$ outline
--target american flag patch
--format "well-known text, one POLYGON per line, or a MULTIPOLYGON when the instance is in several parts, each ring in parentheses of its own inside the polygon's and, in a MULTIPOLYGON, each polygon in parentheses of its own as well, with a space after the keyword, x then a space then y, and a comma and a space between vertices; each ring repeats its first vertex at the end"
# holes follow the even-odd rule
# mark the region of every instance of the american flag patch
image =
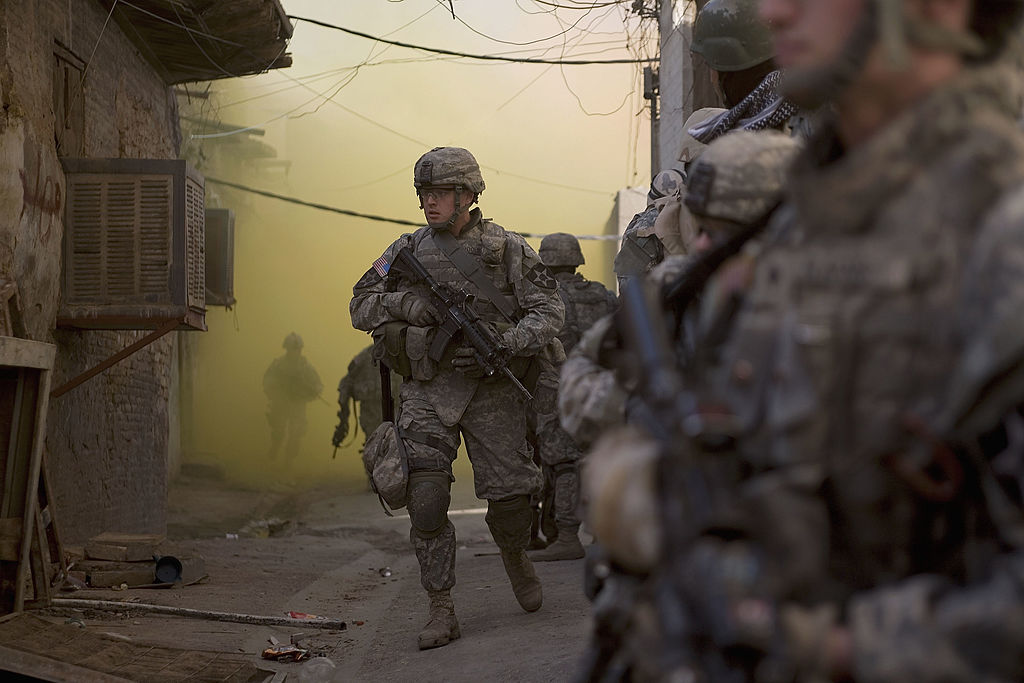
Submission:
POLYGON ((390 268, 390 264, 383 255, 381 257, 374 261, 372 265, 373 268, 382 278, 387 276, 390 268))

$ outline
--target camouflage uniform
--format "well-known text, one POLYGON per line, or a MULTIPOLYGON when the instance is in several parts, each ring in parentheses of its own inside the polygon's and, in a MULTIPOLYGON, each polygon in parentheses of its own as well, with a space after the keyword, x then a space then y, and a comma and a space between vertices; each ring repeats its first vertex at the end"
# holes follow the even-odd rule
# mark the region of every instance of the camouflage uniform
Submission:
MULTIPOLYGON (((573 439, 561 428, 557 411, 558 367, 552 367, 551 371, 540 378, 535 414, 538 453, 545 475, 544 516, 555 526, 544 525, 548 541, 556 540, 554 545, 530 555, 535 560, 576 559, 584 554, 578 540, 579 518, 579 484, 578 465, 581 452, 573 439)), ((576 237, 563 233, 555 233, 545 237, 541 243, 540 255, 545 264, 553 269, 565 311, 565 321, 557 336, 567 353, 577 344, 582 334, 599 319, 615 309, 616 297, 599 282, 588 280, 574 270, 585 262, 576 237)))
MULTIPOLYGON (((524 553, 530 534, 529 496, 540 489, 542 481, 527 441, 527 405, 521 393, 502 375, 482 379, 453 369, 458 344, 450 344, 440 362, 434 363, 426 354, 437 328, 408 325, 405 345, 413 368, 401 387, 398 423, 408 455, 410 472, 409 507, 412 528, 410 536, 420 564, 422 584, 431 596, 433 619, 435 593, 447 594, 455 582, 455 528, 447 518, 451 465, 463 436, 473 468, 476 497, 488 500, 486 521, 500 550, 519 602, 530 612, 540 607, 539 581, 535 598, 524 604, 520 591, 522 573, 534 574, 524 553)), ((523 238, 482 217, 478 207, 469 212, 469 222, 455 238, 459 247, 484 266, 485 274, 518 315, 515 324, 507 324, 500 310, 474 282, 464 277, 435 240, 435 234, 449 226, 425 227, 399 238, 384 253, 383 260, 392 265, 399 250, 407 246, 439 284, 478 296, 476 309, 481 318, 501 330, 503 343, 513 354, 512 371, 521 374, 552 348, 550 344, 563 322, 564 310, 554 277, 523 238)), ((430 292, 422 283, 382 276, 371 267, 355 286, 350 311, 354 327, 371 332, 389 323, 406 321, 400 316, 409 296, 429 299, 430 292)), ((447 183, 478 193, 484 189, 476 162, 467 151, 456 148, 438 148, 421 157, 414 170, 417 190, 447 183)), ((421 633, 421 648, 449 642, 425 644, 421 633)))
POLYGON ((633 217, 623 233, 620 249, 614 258, 613 268, 620 287, 628 278, 646 275, 653 266, 662 261, 665 255, 665 248, 654 228, 659 213, 665 202, 678 198, 683 188, 684 177, 679 171, 669 170, 658 173, 652 180, 648 196, 648 207, 633 217))
POLYGON ((785 629, 805 676, 819 675, 820 638, 841 613, 852 636, 853 676, 856 681, 1018 681, 1024 677, 1024 564, 1020 503, 1022 467, 1017 411, 1024 403, 1024 328, 1020 321, 1024 291, 1024 137, 1016 127, 1015 79, 1000 67, 976 68, 936 91, 854 149, 840 154, 834 127, 826 123, 799 160, 756 267, 754 284, 718 366, 709 371, 700 404, 727 406, 735 420, 738 455, 750 473, 730 514, 760 550, 786 625, 788 612, 815 613, 814 626, 785 629), (839 610, 813 610, 821 605, 839 605, 839 610))
POLYGON ((288 459, 295 458, 307 429, 306 404, 320 396, 323 386, 318 374, 301 351, 303 342, 297 334, 292 333, 285 340, 283 345, 287 352, 273 361, 263 376, 263 390, 268 399, 267 419, 271 429, 271 444, 268 457, 276 457, 286 439, 285 454, 288 459))
MULTIPOLYGON (((708 233, 710 246, 717 246, 730 236, 730 230, 721 226, 705 230, 705 217, 733 225, 736 229, 762 220, 779 201, 784 174, 800 143, 795 139, 775 131, 735 131, 716 140, 692 166, 689 181, 693 187, 685 195, 685 209, 694 221, 698 234, 708 233)), ((617 376, 614 368, 624 368, 630 364, 621 358, 621 342, 610 318, 593 326, 569 355, 562 372, 559 402, 562 424, 580 445, 591 445, 602 432, 627 420, 628 397, 633 388, 626 376, 617 376)), ((686 365, 692 361, 697 345, 707 357, 717 349, 729 325, 746 284, 753 248, 726 262, 704 288, 700 301, 688 306, 675 331, 680 365, 686 365)), ((658 288, 686 273, 698 256, 670 255, 650 272, 649 279, 658 288)))
MULTIPOLYGON (((373 357, 373 347, 369 346, 358 353, 349 364, 346 375, 339 381, 338 388, 339 417, 340 421, 333 443, 336 447, 346 438, 348 431, 350 401, 358 405, 358 422, 364 434, 364 442, 383 421, 382 410, 380 373, 373 357)), ((401 385, 401 377, 391 372, 392 396, 398 397, 401 385)))

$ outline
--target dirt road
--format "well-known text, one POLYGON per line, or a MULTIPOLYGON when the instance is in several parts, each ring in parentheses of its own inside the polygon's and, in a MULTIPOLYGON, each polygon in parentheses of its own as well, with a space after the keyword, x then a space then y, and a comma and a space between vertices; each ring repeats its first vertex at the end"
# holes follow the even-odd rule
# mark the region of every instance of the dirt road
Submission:
MULTIPOLYGON (((421 652, 416 648, 416 635, 426 619, 426 596, 419 583, 418 568, 408 540, 408 518, 384 516, 375 497, 361 489, 261 492, 237 489, 208 478, 188 477, 177 480, 171 492, 169 536, 180 554, 197 553, 204 558, 209 580, 199 585, 166 590, 80 591, 72 597, 136 601, 198 609, 268 615, 297 611, 347 620, 348 630, 333 632, 304 629, 298 642, 333 661, 332 678, 316 680, 355 681, 566 681, 573 676, 588 634, 588 604, 581 591, 582 561, 537 564, 544 588, 544 607, 537 613, 525 614, 516 602, 484 521, 484 504, 473 497, 469 480, 462 479, 454 487, 451 518, 458 532, 457 584, 453 592, 463 637, 447 647, 421 652)), ((298 630, 292 627, 266 627, 135 613, 112 614, 90 611, 79 614, 88 629, 121 635, 135 642, 236 653, 250 653, 262 667, 286 672, 288 682, 314 672, 304 663, 279 664, 257 659, 271 636, 286 644, 298 630)))

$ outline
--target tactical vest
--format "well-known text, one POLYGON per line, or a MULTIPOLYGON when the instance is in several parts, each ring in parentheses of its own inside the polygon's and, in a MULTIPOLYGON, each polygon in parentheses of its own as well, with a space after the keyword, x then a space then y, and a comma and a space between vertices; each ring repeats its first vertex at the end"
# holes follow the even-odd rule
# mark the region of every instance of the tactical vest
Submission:
POLYGON ((580 273, 557 273, 555 277, 558 281, 558 291, 565 307, 565 323, 557 336, 567 353, 577 344, 584 333, 600 318, 612 312, 614 297, 601 283, 587 280, 580 273))
POLYGON ((965 344, 955 323, 963 308, 964 270, 988 211, 1006 189, 1024 181, 1024 143, 1008 121, 1004 126, 991 116, 945 129, 931 125, 941 114, 968 117, 966 108, 940 109, 941 100, 915 120, 909 118, 833 164, 819 167, 810 150, 798 163, 788 190, 789 202, 775 215, 755 271, 755 278, 717 368, 712 369, 702 403, 726 406, 734 417, 740 455, 755 471, 803 471, 832 492, 830 505, 843 523, 828 552, 850 570, 841 580, 874 584, 924 570, 936 556, 921 543, 920 497, 930 496, 926 482, 909 475, 911 471, 934 478, 936 436, 913 426, 915 420, 928 425, 942 410, 951 369, 957 365, 965 344))
MULTIPOLYGON (((457 239, 460 247, 483 266, 490 280, 516 311, 519 307, 512 286, 509 272, 511 267, 506 258, 506 235, 503 229, 493 222, 484 219, 475 226, 464 230, 457 239)), ((454 291, 460 290, 477 297, 475 308, 481 319, 493 323, 508 323, 504 316, 479 287, 464 276, 434 241, 432 228, 421 228, 411 237, 415 256, 439 283, 454 291)), ((420 283, 415 283, 404 287, 430 299, 430 290, 420 283)))

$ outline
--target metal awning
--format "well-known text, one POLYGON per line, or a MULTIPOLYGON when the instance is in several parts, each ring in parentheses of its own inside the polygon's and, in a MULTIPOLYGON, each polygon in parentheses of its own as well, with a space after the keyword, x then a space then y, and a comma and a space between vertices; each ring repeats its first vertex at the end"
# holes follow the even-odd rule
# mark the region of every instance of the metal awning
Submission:
POLYGON ((292 27, 279 0, 98 0, 108 10, 115 5, 114 17, 121 28, 168 84, 219 79, 253 74, 292 65, 291 55, 286 51, 292 32, 292 27))

